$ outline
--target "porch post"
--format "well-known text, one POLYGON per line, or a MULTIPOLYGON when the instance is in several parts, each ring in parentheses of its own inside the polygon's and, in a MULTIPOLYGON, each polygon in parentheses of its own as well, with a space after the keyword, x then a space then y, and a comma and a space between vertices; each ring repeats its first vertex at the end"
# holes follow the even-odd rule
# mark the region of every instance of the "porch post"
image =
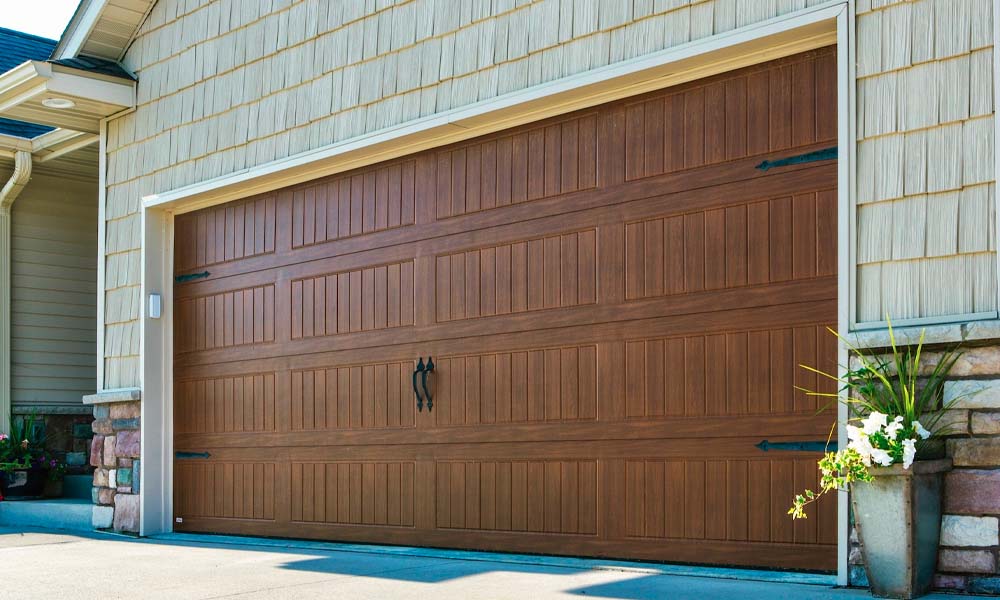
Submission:
POLYGON ((30 178, 32 166, 31 154, 26 151, 16 151, 14 157, 15 161, 13 174, 0 191, 0 433, 8 433, 11 416, 11 325, 11 224, 13 203, 30 178))

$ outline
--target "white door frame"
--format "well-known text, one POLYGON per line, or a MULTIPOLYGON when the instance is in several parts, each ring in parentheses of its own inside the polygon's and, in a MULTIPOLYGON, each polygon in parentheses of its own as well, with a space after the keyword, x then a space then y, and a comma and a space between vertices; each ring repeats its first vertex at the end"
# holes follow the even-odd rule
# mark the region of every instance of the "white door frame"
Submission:
MULTIPOLYGON (((173 463, 172 345, 173 231, 175 215, 408 154, 584 108, 837 43, 838 118, 838 329, 848 331, 851 321, 853 279, 850 266, 852 259, 855 138, 854 0, 833 0, 773 19, 468 106, 412 121, 406 124, 265 164, 242 172, 143 198, 141 383, 142 387, 142 470, 140 535, 150 535, 172 531, 173 463), (159 320, 148 316, 148 297, 154 293, 161 294, 163 311, 159 320)), ((848 518, 846 493, 840 495, 838 507, 838 583, 847 584, 848 518)), ((840 348, 840 364, 846 364, 846 349, 840 348)))

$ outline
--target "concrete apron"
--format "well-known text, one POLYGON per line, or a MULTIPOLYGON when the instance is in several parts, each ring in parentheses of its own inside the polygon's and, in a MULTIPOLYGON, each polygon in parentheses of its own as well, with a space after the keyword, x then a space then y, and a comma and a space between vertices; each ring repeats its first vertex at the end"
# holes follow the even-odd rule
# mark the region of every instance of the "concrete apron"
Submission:
POLYGON ((373 555, 414 557, 552 567, 583 570, 600 570, 625 572, 649 575, 663 575, 823 586, 829 588, 836 586, 836 575, 753 569, 663 564, 643 562, 504 553, 479 551, 452 550, 418 547, 373 545, 220 535, 177 533, 169 533, 151 536, 147 539, 189 543, 279 548, 297 550, 317 550, 329 552, 349 552, 373 555))

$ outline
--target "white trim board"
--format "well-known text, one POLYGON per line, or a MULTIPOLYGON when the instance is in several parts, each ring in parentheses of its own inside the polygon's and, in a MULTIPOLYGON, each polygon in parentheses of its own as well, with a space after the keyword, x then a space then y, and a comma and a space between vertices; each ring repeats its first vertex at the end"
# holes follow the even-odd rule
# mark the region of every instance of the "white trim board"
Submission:
POLYGON ((97 306, 97 360, 96 391, 103 391, 105 379, 105 344, 106 332, 105 327, 106 279, 105 275, 107 242, 106 237, 106 215, 107 179, 106 175, 107 167, 107 119, 102 119, 99 124, 98 189, 98 245, 97 268, 97 287, 98 291, 97 306))
MULTIPOLYGON (((143 472, 140 535, 154 535, 172 531, 173 444, 172 299, 173 224, 175 215, 420 151, 553 116, 837 43, 838 47, 839 140, 840 164, 838 168, 839 238, 838 262, 841 270, 838 326, 846 326, 850 294, 846 245, 851 216, 849 202, 854 166, 853 0, 838 0, 744 28, 473 105, 215 179, 143 198, 142 291, 143 310, 141 359, 143 472), (162 318, 150 320, 145 311, 149 293, 162 293, 162 318)), ((839 502, 838 583, 847 582, 847 502, 839 502)))
MULTIPOLYGON (((994 136, 993 144, 994 164, 994 199, 995 223, 994 236, 1000 231, 1000 196, 997 192, 997 187, 1000 182, 1000 145, 1000 111, 997 111, 998 102, 1000 102, 1000 80, 997 73, 996 65, 1000 64, 1000 23, 1000 0, 993 0, 992 14, 993 20, 993 82, 994 136)), ((997 270, 997 301, 998 311, 994 311, 994 317, 1000 316, 1000 252, 995 252, 995 258, 997 270)))
MULTIPOLYGON (((846 9, 837 16, 838 158, 838 209, 837 260, 838 264, 837 327, 839 331, 847 331, 852 324, 855 314, 855 275, 854 260, 856 229, 855 219, 856 177, 856 112, 855 5, 855 0, 850 0, 846 9)), ((850 520, 848 493, 838 493, 837 558, 837 584, 844 587, 849 584, 850 520)), ((846 423, 849 416, 846 402, 837 402, 837 438, 841 443, 847 439, 846 423)), ((849 362, 846 344, 838 341, 838 377, 845 376, 849 362)))
POLYGON ((77 56, 96 25, 108 0, 84 0, 85 4, 81 4, 63 33, 54 53, 57 59, 73 58, 77 56))

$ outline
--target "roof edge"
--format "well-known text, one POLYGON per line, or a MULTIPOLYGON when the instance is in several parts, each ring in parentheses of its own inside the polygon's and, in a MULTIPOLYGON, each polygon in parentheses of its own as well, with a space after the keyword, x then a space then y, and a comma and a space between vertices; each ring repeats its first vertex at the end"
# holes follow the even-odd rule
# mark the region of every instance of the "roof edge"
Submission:
POLYGON ((82 0, 80 4, 61 35, 55 48, 49 58, 54 59, 74 58, 78 55, 94 28, 108 0, 82 0))

